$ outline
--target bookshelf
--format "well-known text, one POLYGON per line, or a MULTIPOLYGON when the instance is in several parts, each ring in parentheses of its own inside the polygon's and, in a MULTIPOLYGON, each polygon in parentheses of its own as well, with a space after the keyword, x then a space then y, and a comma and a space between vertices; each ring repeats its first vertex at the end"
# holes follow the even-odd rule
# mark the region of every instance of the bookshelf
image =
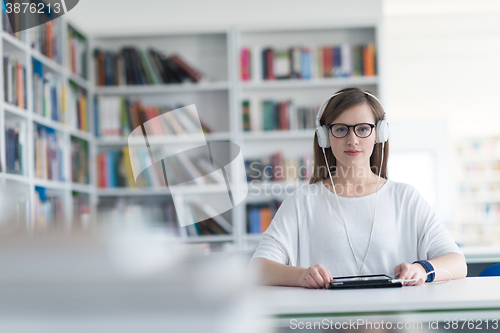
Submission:
MULTIPOLYGON (((261 160, 264 166, 268 163, 270 156, 280 152, 284 162, 275 164, 284 170, 291 165, 297 167, 296 159, 312 160, 312 149, 314 134, 314 120, 320 104, 327 98, 343 87, 354 86, 374 92, 383 98, 380 62, 382 52, 379 47, 381 38, 381 27, 379 22, 367 20, 360 22, 338 22, 330 24, 319 24, 284 26, 238 27, 237 32, 237 111, 240 119, 250 118, 246 125, 241 120, 238 124, 237 131, 241 133, 239 142, 247 160, 261 160), (366 47, 370 44, 375 47, 375 56, 370 56, 372 69, 366 72, 360 71, 355 54, 361 45, 366 47), (335 69, 327 60, 330 56, 347 66, 335 69), (267 59, 270 48, 273 52, 274 60, 273 64, 267 59), (269 76, 269 66, 281 74, 269 76), (288 119, 283 117, 283 107, 288 115, 288 119)), ((275 180, 274 176, 261 183, 252 181, 249 185, 249 194, 244 205, 238 206, 246 224, 240 230, 240 248, 246 251, 253 251, 260 240, 260 235, 251 231, 256 228, 252 220, 252 207, 264 206, 264 221, 269 209, 274 216, 276 204, 282 201, 298 187, 309 182, 305 179, 296 176, 275 180)), ((312 161, 307 166, 311 171, 312 161)))
MULTIPOLYGON (((85 40, 85 36, 79 30, 62 18, 51 23, 51 27, 44 25, 14 34, 5 31, 6 25, 4 13, 1 18, 2 24, 0 52, 3 56, 2 73, 5 73, 0 94, 0 124, 4 129, 4 135, 0 137, 1 163, 0 182, 4 191, 9 191, 10 208, 15 208, 15 213, 3 228, 26 230, 33 232, 43 232, 54 229, 68 230, 88 227, 90 222, 96 215, 96 191, 93 185, 92 173, 87 172, 86 176, 72 177, 72 173, 75 169, 72 164, 72 148, 75 142, 85 145, 86 161, 79 159, 78 164, 88 171, 89 161, 93 153, 95 139, 89 132, 72 125, 76 117, 89 117, 90 113, 87 105, 71 104, 71 86, 86 90, 90 87, 85 76, 86 69, 77 73, 72 70, 69 60, 71 33, 78 32, 81 39, 85 40), (13 69, 17 64, 18 72, 6 72, 7 67, 13 69)), ((88 50, 79 53, 82 58, 88 57, 88 50)))
MULTIPOLYGON (((237 134, 234 126, 235 118, 233 103, 235 92, 233 76, 232 53, 234 47, 232 29, 201 30, 140 33, 133 31, 113 35, 107 34, 93 36, 91 43, 92 53, 90 79, 94 87, 94 95, 97 101, 99 123, 103 122, 101 110, 105 109, 114 114, 110 119, 111 125, 103 127, 99 126, 96 136, 96 148, 100 158, 105 160, 129 145, 133 147, 143 145, 143 138, 129 141, 128 135, 135 126, 126 127, 126 131, 117 122, 117 106, 124 107, 132 122, 133 114, 142 112, 148 120, 185 105, 195 104, 203 126, 210 129, 204 134, 208 145, 219 142, 235 142, 237 134), (158 59, 162 59, 162 68, 170 66, 169 60, 175 53, 191 66, 203 74, 203 79, 198 82, 187 80, 180 82, 171 82, 159 71, 155 74, 147 73, 149 67, 158 69, 158 59), (143 80, 143 84, 130 84, 129 79, 137 80, 127 70, 127 57, 136 57, 143 66, 147 81, 143 80), (117 68, 124 68, 121 74, 119 69, 114 75, 103 77, 101 63, 117 63, 117 68)), ((99 201, 98 210, 102 219, 119 219, 124 216, 118 212, 133 211, 136 215, 137 223, 148 219, 153 227, 158 225, 172 235, 183 238, 187 242, 208 242, 212 250, 219 250, 235 244, 237 223, 234 208, 220 215, 234 227, 231 233, 223 234, 212 234, 203 229, 210 226, 199 223, 201 229, 195 230, 195 226, 177 227, 176 214, 172 214, 173 200, 171 191, 152 180, 155 176, 150 174, 152 182, 142 187, 137 187, 129 181, 132 186, 116 186, 106 183, 107 179, 98 181, 97 197, 99 201), (163 217, 161 218, 148 217, 147 207, 163 217)), ((205 196, 215 205, 228 192, 225 184, 182 185, 176 190, 176 194, 182 197, 184 201, 205 196)), ((167 143, 177 147, 187 146, 196 141, 190 133, 182 134, 174 131, 176 135, 172 136, 167 133, 157 133, 147 139, 153 149, 159 149, 167 143)), ((100 167, 99 175, 105 174, 100 167)))
MULTIPOLYGON (((88 36, 71 22, 61 21, 61 32, 55 39, 58 51, 51 55, 43 48, 32 49, 33 34, 21 33, 18 38, 2 31, 1 53, 19 57, 20 64, 25 64, 27 93, 25 107, 4 102, 2 89, 0 126, 26 127, 24 160, 22 173, 6 173, 6 136, 1 137, 1 177, 4 182, 15 183, 33 199, 27 200, 28 224, 34 228, 34 220, 41 210, 34 197, 46 197, 54 203, 54 210, 60 206, 65 219, 81 226, 97 221, 123 219, 124 223, 138 223, 145 220, 188 242, 207 242, 213 250, 229 249, 252 250, 257 244, 261 235, 248 232, 249 209, 263 209, 272 215, 281 201, 297 187, 307 183, 307 179, 295 177, 248 184, 249 193, 245 201, 221 215, 233 226, 229 234, 194 234, 203 230, 176 227, 171 192, 166 188, 151 185, 145 187, 123 186, 127 167, 122 168, 122 177, 109 182, 98 161, 109 159, 126 160, 123 151, 129 145, 128 134, 133 127, 131 122, 126 129, 117 119, 122 105, 130 115, 133 108, 144 110, 153 108, 147 119, 183 105, 195 104, 203 126, 209 129, 204 135, 208 145, 220 142, 231 142, 240 145, 244 159, 266 159, 280 151, 282 158, 295 163, 312 152, 314 129, 310 121, 322 101, 342 87, 357 86, 383 95, 380 71, 380 21, 370 20, 339 22, 324 24, 303 24, 250 27, 239 26, 224 28, 141 32, 129 31, 88 36), (201 81, 168 82, 162 75, 146 73, 141 79, 148 84, 133 84, 132 74, 118 71, 105 74, 98 71, 106 63, 120 68, 127 60, 120 56, 125 48, 136 50, 126 52, 129 57, 143 57, 151 48, 167 57, 175 53, 204 76, 201 81), (376 72, 369 75, 340 72, 330 76, 323 73, 316 57, 322 49, 329 48, 333 58, 336 46, 368 46, 371 42, 377 54, 372 60, 376 72), (296 78, 268 80, 262 77, 263 69, 261 54, 264 49, 286 50, 293 47, 308 48, 311 68, 308 79, 296 78), (254 118, 264 100, 289 106, 308 120, 289 130, 243 129, 242 101, 250 101, 250 117, 254 118), (37 177, 35 130, 42 127, 50 128, 60 137, 62 154, 61 177, 56 180, 37 177), (43 76, 48 73, 55 87, 64 86, 66 103, 56 113, 42 114, 32 88, 35 80, 33 73, 43 76), (242 80, 241 51, 247 47, 251 55, 248 59, 251 71, 246 79, 242 80), (71 166, 87 162, 87 167, 75 172, 71 166), (78 147, 87 146, 86 154, 78 154, 78 147), (82 109, 87 112, 85 120, 81 116, 82 109)), ((224 184, 183 185, 177 192, 187 201, 193 198, 206 198, 214 204, 228 192, 224 184)), ((156 135, 148 139, 151 147, 160 147, 165 144, 188 145, 194 140, 190 135, 179 135, 173 139, 167 135, 156 135)), ((131 139, 131 147, 137 144, 131 139)))
POLYGON ((459 185, 457 203, 455 210, 455 222, 453 229, 456 238, 468 246, 496 246, 500 241, 500 229, 499 225, 500 215, 500 137, 477 137, 475 138, 461 138, 458 142, 457 152, 459 156, 458 161, 459 168, 455 171, 455 176, 459 185))

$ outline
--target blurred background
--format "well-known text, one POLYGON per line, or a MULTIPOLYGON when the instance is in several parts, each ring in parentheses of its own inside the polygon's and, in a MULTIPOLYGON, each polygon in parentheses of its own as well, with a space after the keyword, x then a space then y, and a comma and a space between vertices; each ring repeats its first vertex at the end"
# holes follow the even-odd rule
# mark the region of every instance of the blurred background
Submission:
MULTIPOLYGON (((307 183, 311 173, 314 121, 317 109, 325 99, 344 87, 359 87, 375 93, 383 102, 391 128, 388 178, 415 186, 436 212, 466 255, 470 276, 476 276, 483 268, 500 261, 500 109, 497 98, 500 21, 500 2, 492 0, 410 0, 210 1, 106 1, 84 0, 61 17, 22 32, 16 30, 16 17, 3 13, 0 52, 3 56, 0 96, 0 126, 6 130, 0 138, 1 234, 6 243, 1 258, 13 274, 4 276, 4 283, 19 288, 59 288, 51 282, 60 278, 68 283, 121 281, 114 290, 117 295, 138 283, 143 287, 165 279, 173 282, 163 289, 165 298, 174 297, 176 284, 203 283, 189 272, 210 276, 214 290, 229 290, 215 272, 233 272, 242 297, 230 301, 221 291, 219 314, 234 302, 244 308, 245 267, 281 202, 296 188, 307 183), (151 167, 150 155, 169 143, 184 152, 170 162, 183 178, 175 202, 160 168, 151 167), (207 148, 218 142, 234 142, 228 156, 243 155, 245 175, 236 160, 225 165, 214 165, 212 157, 188 151, 201 126, 207 148), (131 131, 163 113, 195 103, 199 120, 186 116, 146 128, 146 140, 131 131), (229 196, 233 205, 230 209, 215 215, 213 208, 229 196), (235 203, 232 193, 249 190, 243 202, 235 203), (194 223, 180 227, 179 214, 194 223), (206 260, 220 260, 220 266, 200 264, 206 260), (21 277, 44 275, 35 283, 21 277), (190 263, 176 275, 171 274, 182 263, 190 263), (134 170, 145 170, 138 181, 134 170), (200 216, 213 216, 199 224, 200 216)), ((220 321, 212 331, 232 330, 234 322, 220 321)), ((26 298, 34 314, 45 304, 26 298)), ((23 330, 27 323, 16 319, 9 328, 23 330)), ((86 312, 96 308, 95 299, 81 306, 86 312)), ((186 295, 199 295, 199 289, 186 289, 186 295)), ((233 318, 248 320, 243 310, 233 318)), ((138 312, 126 307, 119 314, 138 312)), ((68 295, 58 304, 72 303, 68 295)), ((108 310, 111 304, 98 303, 108 310)))

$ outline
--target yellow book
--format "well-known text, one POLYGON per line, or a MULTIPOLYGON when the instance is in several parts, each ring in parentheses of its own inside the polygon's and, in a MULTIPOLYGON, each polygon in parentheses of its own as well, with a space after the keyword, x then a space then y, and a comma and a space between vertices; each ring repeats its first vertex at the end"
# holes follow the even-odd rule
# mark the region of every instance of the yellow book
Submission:
POLYGON ((67 100, 66 95, 67 85, 63 85, 62 89, 61 90, 61 121, 64 125, 65 124, 67 123, 66 118, 67 120, 67 100))
POLYGON ((81 103, 80 108, 81 106, 81 118, 82 130, 89 132, 88 124, 88 120, 87 103, 87 98, 84 94, 81 99, 81 103))
POLYGON ((128 147, 124 147, 123 150, 123 161, 125 165, 127 178, 128 187, 137 187, 135 181, 131 164, 130 158, 129 151, 128 147))

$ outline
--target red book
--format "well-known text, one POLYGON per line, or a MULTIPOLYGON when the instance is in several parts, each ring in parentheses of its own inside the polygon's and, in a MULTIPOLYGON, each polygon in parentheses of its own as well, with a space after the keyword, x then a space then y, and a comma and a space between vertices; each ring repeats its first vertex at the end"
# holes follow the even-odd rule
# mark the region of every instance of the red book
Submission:
POLYGON ((270 49, 269 48, 266 52, 266 66, 267 70, 266 77, 267 80, 273 80, 275 79, 274 72, 274 50, 270 49))
POLYGON ((51 59, 52 59, 53 54, 52 53, 52 35, 53 21, 49 21, 48 23, 47 21, 47 45, 46 56, 51 59))
POLYGON ((250 80, 250 50, 247 48, 243 48, 241 52, 241 80, 246 81, 250 80))
POLYGON ((280 116, 281 123, 280 125, 281 129, 285 130, 289 130, 289 123, 288 106, 288 102, 285 101, 280 103, 280 108, 281 118, 280 116))
POLYGON ((323 77, 331 77, 332 75, 332 70, 334 65, 333 62, 333 48, 331 47, 323 47, 322 51, 323 55, 323 77))
POLYGON ((99 188, 103 188, 104 187, 103 182, 104 175, 103 164, 103 158, 102 153, 99 153, 97 156, 97 161, 98 179, 98 186, 99 188))

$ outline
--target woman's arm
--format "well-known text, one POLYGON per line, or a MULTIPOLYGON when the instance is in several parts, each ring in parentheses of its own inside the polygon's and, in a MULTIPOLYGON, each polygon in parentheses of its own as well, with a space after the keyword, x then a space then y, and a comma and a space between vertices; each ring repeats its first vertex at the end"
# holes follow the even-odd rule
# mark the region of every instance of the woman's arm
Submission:
MULTIPOLYGON (((452 274, 452 279, 458 279, 465 278, 467 274, 467 267, 466 262, 464 256, 458 253, 448 253, 429 261, 435 270, 446 270, 452 274)), ((435 281, 449 280, 449 274, 440 271, 435 273, 435 281)))
POLYGON ((321 265, 317 265, 306 268, 286 265, 267 259, 259 257, 251 260, 249 267, 250 274, 251 274, 257 284, 285 286, 293 286, 309 288, 328 288, 329 284, 332 279, 330 272, 321 265))
MULTIPOLYGON (((448 273, 437 270, 445 270, 452 274, 452 279, 459 279, 464 278, 467 274, 467 267, 464 256, 458 253, 448 253, 441 256, 429 261, 429 262, 437 272, 436 271, 434 281, 447 281, 450 277, 448 273)), ((405 285, 413 286, 414 285, 418 286, 423 285, 428 276, 423 275, 426 273, 422 265, 418 263, 412 264, 408 263, 403 263, 395 267, 394 272, 395 276, 401 279, 420 279, 416 281, 401 282, 405 285)))
POLYGON ((250 261, 249 269, 256 280, 257 284, 270 285, 293 286, 300 286, 299 281, 300 276, 307 268, 286 265, 264 258, 255 258, 250 261))

